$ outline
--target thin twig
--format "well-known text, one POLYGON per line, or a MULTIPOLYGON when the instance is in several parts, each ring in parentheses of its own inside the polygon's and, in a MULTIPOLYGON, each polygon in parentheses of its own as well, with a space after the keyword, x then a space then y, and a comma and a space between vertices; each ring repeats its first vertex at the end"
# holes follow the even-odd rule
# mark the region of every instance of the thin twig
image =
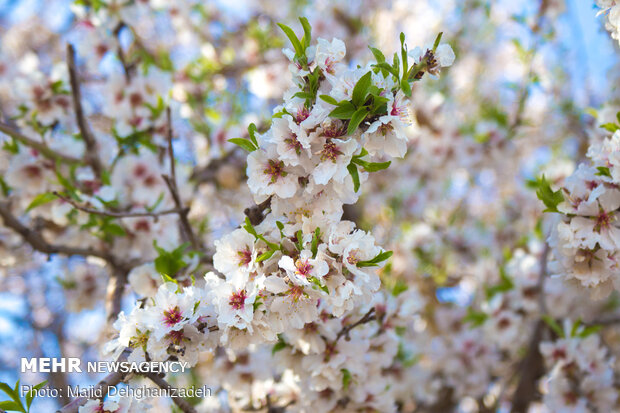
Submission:
MULTIPOLYGON (((170 385, 167 381, 155 373, 150 372, 143 375, 148 378, 160 388, 168 391, 172 394, 176 394, 173 390, 177 390, 170 385)), ((181 397, 175 396, 171 396, 172 400, 183 412, 188 413, 197 413, 193 406, 189 404, 186 400, 181 397)))
POLYGON ((2 218, 4 225, 22 236, 25 241, 35 250, 45 254, 60 254, 68 256, 79 256, 86 257, 91 256, 100 258, 104 260, 113 268, 128 271, 132 268, 140 264, 140 260, 121 261, 111 253, 93 248, 84 248, 53 244, 44 239, 41 233, 28 227, 23 224, 12 214, 9 202, 0 202, 0 217, 2 218))
POLYGON ((97 153, 97 142, 86 120, 81 101, 81 93, 79 80, 75 63, 75 50, 71 44, 67 44, 67 63, 69 72, 75 116, 80 132, 80 134, 85 143, 86 148, 85 157, 86 160, 93 170, 96 177, 101 178, 103 169, 97 153))
POLYGON ((65 155, 55 151, 48 147, 45 143, 34 140, 24 135, 19 131, 6 124, 0 122, 0 132, 1 132, 12 137, 21 143, 37 151, 47 158, 54 160, 61 161, 64 163, 74 165, 84 163, 80 159, 65 155))
POLYGON ((350 339, 349 334, 351 330, 360 325, 367 323, 376 319, 375 312, 375 307, 373 306, 361 319, 354 323, 348 325, 342 328, 337 335, 336 339, 334 341, 335 344, 340 338, 344 336, 347 340, 350 339))
POLYGON ((584 324, 588 326, 599 326, 606 327, 613 326, 617 324, 620 324, 620 317, 616 317, 612 318, 609 318, 605 319, 595 320, 591 322, 585 323, 584 324))
POLYGON ((545 239, 545 244, 540 260, 539 276, 538 281, 537 287, 539 296, 538 297, 539 303, 539 307, 541 314, 547 314, 546 297, 545 298, 544 286, 547 273, 547 261, 550 249, 549 246, 545 239))
POLYGON ((8 202, 0 202, 0 216, 3 219, 4 225, 12 229, 23 237, 25 241, 38 251, 47 254, 63 254, 69 256, 92 256, 101 258, 107 261, 112 261, 116 262, 110 254, 91 248, 72 247, 68 246, 51 244, 44 239, 40 233, 29 228, 21 223, 11 212, 8 202))
POLYGON ((245 157, 240 159, 243 155, 236 145, 233 149, 223 156, 219 158, 211 160, 208 165, 201 168, 194 169, 190 177, 190 178, 197 185, 202 183, 215 181, 217 178, 217 174, 220 168, 225 165, 233 165, 238 166, 241 171, 245 166, 245 157))
POLYGON ((37 251, 48 254, 63 254, 69 256, 81 256, 85 257, 92 256, 104 259, 112 267, 112 274, 108 286, 108 294, 106 298, 106 308, 108 316, 108 322, 111 323, 115 320, 120 311, 122 298, 129 271, 138 263, 134 262, 124 262, 119 260, 112 254, 91 248, 85 248, 64 246, 51 244, 45 240, 40 233, 29 228, 24 225, 11 213, 9 204, 5 202, 0 202, 0 214, 5 226, 12 229, 23 237, 28 244, 37 251))
POLYGON ((176 185, 170 176, 163 174, 162 176, 171 194, 176 207, 179 211, 178 214, 181 227, 183 235, 186 241, 189 241, 195 250, 199 250, 201 249, 197 240, 194 234, 188 218, 189 208, 183 206, 180 196, 177 189, 176 185))
POLYGON ((166 109, 167 132, 166 137, 167 137, 168 151, 170 166, 170 174, 172 179, 176 186, 177 179, 176 178, 176 170, 173 146, 173 135, 171 115, 171 110, 169 106, 166 109))
MULTIPOLYGON (((98 383, 95 387, 96 391, 92 392, 95 394, 98 392, 102 392, 106 394, 109 387, 115 386, 125 380, 127 373, 122 373, 119 368, 119 371, 111 373, 98 383)), ((84 405, 90 398, 85 397, 79 397, 74 400, 57 411, 56 413, 77 413, 80 406, 84 405)), ((126 362, 132 350, 127 347, 116 360, 118 362, 126 362)))
POLYGON ((189 208, 183 206, 178 190, 176 179, 175 161, 173 145, 172 144, 172 126, 171 121, 170 110, 168 107, 167 112, 167 129, 168 153, 170 161, 170 175, 163 174, 162 176, 168 188, 176 207, 178 210, 179 219, 183 235, 185 240, 190 242, 194 250, 202 250, 190 224, 188 218, 189 208))
MULTIPOLYGON (((526 76, 526 84, 520 89, 517 102, 517 108, 514 117, 513 122, 509 125, 506 140, 509 141, 515 138, 519 130, 523 125, 525 120, 524 118, 526 105, 531 93, 530 84, 532 81, 535 74, 534 60, 539 48, 541 44, 541 38, 536 36, 534 44, 528 56, 527 60, 528 72, 526 76)), ((539 33, 544 19, 546 10, 548 6, 547 1, 542 0, 534 24, 531 29, 535 35, 539 33)))
POLYGON ((124 74, 126 83, 129 84, 131 81, 131 71, 132 67, 127 61, 124 51, 123 51, 119 35, 120 35, 121 30, 125 27, 125 23, 122 21, 120 21, 115 28, 113 32, 117 42, 117 53, 123 67, 124 74))
POLYGON ((148 217, 157 218, 164 215, 177 214, 185 210, 189 211, 189 207, 182 210, 175 208, 158 211, 129 211, 125 212, 109 211, 104 211, 91 208, 81 205, 72 199, 54 191, 54 195, 75 207, 77 209, 87 213, 116 218, 148 217))

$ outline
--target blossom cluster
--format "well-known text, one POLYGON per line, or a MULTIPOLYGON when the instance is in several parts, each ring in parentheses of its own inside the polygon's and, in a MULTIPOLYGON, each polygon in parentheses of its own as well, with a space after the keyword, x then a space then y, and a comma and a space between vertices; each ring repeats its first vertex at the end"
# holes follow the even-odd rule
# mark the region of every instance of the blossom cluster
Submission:
POLYGON ((549 195, 556 198, 557 208, 553 206, 552 201, 548 199, 548 207, 561 213, 561 218, 554 227, 548 243, 553 248, 555 260, 549 265, 552 273, 571 279, 575 279, 584 287, 589 288, 594 296, 604 298, 614 289, 620 289, 620 222, 617 217, 620 206, 620 191, 617 187, 620 183, 620 132, 616 132, 611 136, 593 144, 588 149, 589 164, 581 164, 573 174, 566 179, 561 189, 555 192, 549 191, 549 195))
POLYGON ((193 367, 197 362, 200 352, 214 348, 217 341, 217 333, 208 330, 215 325, 215 315, 213 307, 203 295, 203 291, 193 286, 181 287, 176 282, 166 282, 159 287, 156 293, 145 306, 135 306, 129 314, 121 312, 114 325, 119 335, 107 344, 105 350, 117 357, 127 348, 134 349, 128 360, 137 362, 146 360, 161 361, 166 361, 173 356, 193 367))
POLYGON ((548 341, 540 343, 540 349, 549 372, 543 380, 545 389, 543 402, 550 411, 567 411, 578 412, 601 411, 614 411, 618 395, 614 386, 615 374, 613 369, 614 357, 609 355, 608 351, 602 344, 599 334, 588 334, 582 329, 574 329, 567 323, 565 330, 566 336, 553 341, 548 341))
POLYGON ((110 398, 104 401, 96 399, 88 400, 84 405, 79 407, 78 413, 96 413, 100 412, 121 413, 137 413, 148 412, 151 407, 148 403, 135 399, 127 397, 121 397, 116 399, 110 398))
POLYGON ((310 32, 306 22, 303 40, 291 37, 296 50, 284 50, 291 60, 290 69, 296 86, 285 93, 285 104, 276 108, 272 127, 263 134, 251 134, 251 140, 242 143, 252 151, 248 158, 248 185, 258 205, 269 201, 269 215, 255 228, 249 219, 244 226, 217 242, 213 266, 226 277, 223 282, 213 274, 207 274, 207 281, 217 293, 220 315, 228 315, 219 319, 225 338, 229 329, 234 326, 236 335, 261 336, 258 341, 274 341, 279 333, 317 321, 322 316, 341 317, 357 305, 369 302, 380 283, 375 271, 390 255, 376 246, 373 237, 346 220, 341 222, 343 204, 356 202, 361 184, 370 172, 387 168, 391 162, 370 162, 370 156, 404 156, 408 140, 404 132, 408 119, 409 73, 421 77, 425 70, 436 75, 440 68, 452 64, 453 54, 448 45, 436 45, 422 56, 418 49, 411 52, 415 65, 409 68, 404 60, 402 85, 397 84, 400 67, 391 67, 383 60, 363 68, 349 69, 343 62, 345 47, 341 41, 319 39, 316 46, 310 46, 310 32))
MULTIPOLYGON (((411 293, 403 293, 399 299, 377 295, 381 282, 376 271, 392 255, 377 246, 372 235, 355 227, 353 222, 342 220, 343 204, 355 202, 368 173, 387 168, 391 162, 373 162, 374 158, 404 155, 408 146, 406 134, 412 79, 421 79, 426 72, 436 76, 441 68, 451 65, 454 56, 449 46, 437 43, 423 52, 419 48, 411 51, 412 67, 404 59, 401 79, 401 66, 389 66, 378 50, 373 51, 380 61, 362 68, 350 69, 344 63, 345 48, 341 41, 319 39, 317 46, 311 46, 308 23, 302 19, 305 31, 304 39, 290 38, 297 50, 286 50, 295 84, 286 94, 285 104, 276 108, 272 126, 261 135, 250 126, 250 139, 235 142, 251 152, 248 158, 248 184, 257 204, 264 206, 258 220, 247 218, 244 225, 215 242, 214 266, 218 273, 210 272, 194 286, 181 287, 169 282, 160 286, 155 296, 126 316, 122 313, 115 325, 120 334, 108 348, 117 352, 128 346, 135 349, 132 356, 161 360, 173 354, 195 365, 201 350, 212 349, 217 345, 238 350, 266 343, 273 344, 279 355, 288 359, 286 364, 302 377, 299 385, 314 391, 301 395, 303 406, 322 402, 325 411, 337 409, 345 396, 350 406, 367 406, 371 399, 379 410, 388 411, 394 408, 394 396, 384 392, 389 385, 381 371, 390 367, 398 353, 399 338, 394 329, 406 327, 407 306, 404 301, 411 293), (372 386, 364 382, 366 377, 377 377, 372 386), (367 354, 361 365, 357 359, 361 353, 367 354)), ((148 285, 149 271, 146 267, 141 277, 148 285)))

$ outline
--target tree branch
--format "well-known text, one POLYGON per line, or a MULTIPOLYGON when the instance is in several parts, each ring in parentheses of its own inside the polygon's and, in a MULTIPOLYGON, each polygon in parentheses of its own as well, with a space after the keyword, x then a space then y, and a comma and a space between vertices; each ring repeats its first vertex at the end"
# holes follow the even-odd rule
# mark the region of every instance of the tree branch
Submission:
POLYGON ((343 335, 348 340, 350 339, 349 334, 351 330, 360 325, 367 323, 376 319, 375 312, 375 307, 373 306, 361 319, 354 323, 346 326, 341 329, 338 334, 334 342, 335 344, 343 335))
MULTIPOLYGON (((543 339, 543 335, 545 328, 545 324, 543 320, 539 319, 536 324, 529 345, 527 354, 520 364, 519 368, 520 372, 518 385, 513 396, 512 413, 525 413, 532 401, 536 398, 537 392, 537 382, 540 376, 544 375, 543 360, 539 348, 540 341, 543 339)), ((547 314, 547 309, 544 290, 544 285, 547 273, 547 261, 550 248, 546 240, 540 259, 540 264, 538 282, 537 286, 538 292, 539 307, 541 315, 547 314)))
POLYGON ((168 107, 167 112, 167 129, 168 153, 170 161, 170 176, 163 174, 162 176, 168 188, 178 211, 179 219, 184 239, 190 242, 194 250, 202 250, 202 249, 193 231, 188 218, 189 208, 183 206, 178 190, 176 179, 175 159, 172 141, 172 126, 171 121, 170 110, 168 107))
POLYGON ((86 148, 85 157, 86 161, 92 168, 95 175, 100 179, 103 169, 101 163, 97 155, 97 142, 86 120, 81 101, 81 91, 75 63, 75 50, 71 44, 67 44, 67 65, 68 65, 76 122, 79 128, 81 136, 85 143, 86 148))
POLYGON ((545 241, 544 248, 540 260, 539 276, 538 281, 537 287, 539 296, 539 307, 541 314, 547 314, 548 310, 546 304, 546 299, 544 291, 544 287, 547 271, 547 261, 550 249, 549 244, 545 241))
POLYGON ((103 211, 87 207, 78 203, 72 199, 61 194, 54 190, 53 194, 59 198, 70 204, 77 209, 87 213, 116 218, 148 217, 152 217, 156 219, 161 216, 165 215, 182 213, 185 210, 189 211, 189 207, 182 210, 175 208, 159 211, 130 211, 126 212, 108 211, 103 211))
MULTIPOLYGON (((125 380, 127 373, 123 373, 119 371, 111 373, 98 383, 95 387, 96 391, 101 391, 105 390, 106 395, 108 387, 115 386, 125 380)), ((79 407, 85 404, 90 399, 86 397, 79 397, 74 400, 57 411, 56 413, 78 413, 79 407)), ((116 360, 118 362, 125 362, 133 350, 126 348, 116 360)))
POLYGON ((63 254, 69 256, 92 256, 101 258, 107 261, 114 261, 113 257, 107 253, 91 248, 84 248, 50 244, 44 239, 40 233, 29 228, 24 225, 12 214, 8 203, 4 202, 0 202, 0 216, 6 226, 12 229, 23 237, 25 241, 38 251, 47 254, 63 254))
POLYGON ((6 124, 0 122, 0 132, 1 132, 12 137, 21 143, 37 151, 47 158, 72 165, 81 164, 84 163, 79 159, 57 152, 48 147, 44 142, 39 142, 24 135, 19 131, 6 124))
POLYGON ((115 28, 113 32, 117 42, 117 53, 123 67, 124 74, 126 83, 129 84, 131 80, 131 74, 132 66, 128 63, 124 52, 122 48, 121 42, 119 36, 122 29, 126 27, 124 22, 120 21, 115 28))
POLYGON ((69 246, 52 244, 45 240, 41 233, 30 228, 21 223, 12 213, 8 202, 0 202, 0 217, 2 218, 4 225, 22 236, 25 241, 35 250, 45 254, 60 254, 68 256, 81 256, 86 257, 91 256, 100 258, 106 261, 115 269, 122 269, 128 271, 137 264, 134 262, 127 262, 119 260, 113 255, 108 252, 90 248, 73 247, 69 246))
POLYGON ((183 236, 185 240, 190 242, 195 250, 202 250, 194 234, 188 218, 189 208, 183 206, 178 190, 175 183, 170 176, 164 174, 162 176, 171 194, 177 210, 179 211, 178 214, 183 236))
POLYGON ((175 164, 176 164, 174 155, 173 142, 173 135, 171 115, 171 111, 170 107, 166 107, 166 123, 167 121, 166 135, 168 147, 168 151, 170 166, 170 175, 176 187, 176 181, 177 183, 176 174, 176 168, 175 164))
POLYGON ((543 333, 545 329, 544 321, 539 320, 536 325, 529 345, 527 355, 521 362, 520 369, 521 373, 517 387, 513 395, 513 399, 511 413, 523 413, 527 412, 529 405, 536 398, 538 393, 537 389, 539 377, 544 374, 543 359, 539 349, 539 344, 543 337, 543 333))
POLYGON ((125 268, 113 268, 113 271, 108 281, 105 304, 108 324, 110 326, 115 322, 121 310, 122 298, 126 284, 128 280, 128 270, 125 268))
MULTIPOLYGON (((155 373, 150 372, 143 375, 148 378, 160 388, 168 391, 175 390, 166 380, 155 373)), ((193 406, 189 404, 186 400, 180 397, 171 396, 172 400, 183 412, 188 413, 197 413, 193 406)))

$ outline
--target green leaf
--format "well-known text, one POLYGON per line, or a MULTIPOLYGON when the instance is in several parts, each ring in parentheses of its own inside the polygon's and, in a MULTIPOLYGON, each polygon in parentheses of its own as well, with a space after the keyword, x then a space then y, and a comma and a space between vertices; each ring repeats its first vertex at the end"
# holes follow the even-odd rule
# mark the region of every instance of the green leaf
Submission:
POLYGON ((0 409, 2 409, 6 411, 13 411, 24 412, 23 407, 23 406, 13 401, 4 401, 0 402, 0 409))
POLYGON ((2 192, 2 193, 5 197, 9 195, 10 189, 11 189, 2 176, 0 176, 0 188, 2 192))
POLYGON ((236 145, 249 152, 252 152, 258 149, 258 148, 254 143, 252 140, 250 140, 242 138, 232 138, 228 140, 228 141, 236 145))
POLYGON ((488 315, 485 313, 476 311, 471 308, 468 308, 466 316, 463 318, 463 322, 468 323, 472 323, 470 324, 474 327, 478 327, 483 324, 488 319, 488 315))
MULTIPOLYGON (((396 355, 396 359, 402 363, 403 367, 407 368, 411 367, 417 363, 421 358, 421 354, 413 355, 410 351, 406 351, 402 342, 399 342, 398 346, 398 350, 396 355)), ((396 327, 397 330, 400 327, 396 327)), ((402 334, 398 334, 402 336, 404 332, 402 334)))
POLYGON ((343 375, 342 377, 342 381, 343 391, 347 391, 349 387, 352 380, 352 376, 349 370, 344 368, 341 371, 343 375))
POLYGON ((150 212, 154 211, 163 201, 165 196, 163 192, 161 192, 158 198, 153 205, 149 206, 145 206, 145 209, 150 212))
POLYGON ((262 234, 258 234, 257 239, 262 240, 266 244, 269 249, 274 250, 280 250, 281 248, 281 246, 277 244, 271 242, 266 239, 262 234))
POLYGON ((434 42, 433 49, 433 53, 435 53, 441 41, 443 34, 443 32, 440 32, 436 38, 434 42))
POLYGON ((278 227, 280 234, 281 238, 284 238, 284 232, 283 234, 284 224, 282 222, 278 221, 276 221, 276 226, 278 227))
POLYGON ((302 25, 304 32, 304 37, 302 38, 302 42, 304 49, 310 46, 311 42, 311 26, 308 21, 306 17, 300 17, 299 19, 302 25))
POLYGON ((104 232, 108 235, 121 237, 126 236, 126 232, 123 227, 117 224, 113 223, 106 223, 101 227, 104 232))
POLYGON ((618 130, 620 129, 620 126, 617 125, 613 123, 605 123, 607 124, 602 124, 600 127, 612 133, 614 133, 618 130))
POLYGON ((369 71, 360 78, 354 88, 352 92, 352 101, 355 106, 359 107, 363 104, 365 100, 372 82, 372 73, 373 72, 369 71))
POLYGON ((300 57, 305 55, 305 50, 300 42, 298 38, 292 29, 284 24, 278 23, 278 25, 282 30, 288 38, 291 43, 292 44, 297 56, 300 57))
POLYGON ((599 166, 598 168, 597 166, 598 173, 596 173, 597 176, 601 176, 612 177, 610 170, 608 167, 599 166))
POLYGON ((574 337, 581 324, 581 318, 578 318, 573 324, 570 334, 570 337, 574 337))
POLYGON ((374 258, 370 260, 357 262, 357 267, 366 267, 377 266, 382 262, 386 260, 392 256, 394 252, 390 251, 384 251, 375 256, 374 258))
POLYGON ((273 355, 277 352, 284 349, 287 345, 285 341, 279 336, 278 335, 279 341, 273 346, 272 351, 272 355, 273 355))
POLYGON ((292 96, 297 97, 303 99, 314 99, 315 96, 311 93, 301 91, 296 93, 292 96))
POLYGON ((393 60, 393 64, 392 66, 396 77, 398 81, 400 81, 399 77, 400 69, 400 61, 399 57, 397 53, 394 53, 393 60))
POLYGON ((12 140, 6 140, 3 145, 2 149, 13 154, 18 154, 19 152, 19 148, 18 141, 14 139, 10 139, 12 140))
POLYGON ((392 295, 396 297, 402 293, 408 290, 409 286, 404 282, 401 280, 397 280, 397 281, 391 291, 392 295))
POLYGON ((277 251, 276 249, 272 249, 258 256, 256 261, 259 262, 261 262, 268 259, 272 257, 275 252, 277 251))
POLYGON ((296 245, 299 251, 301 252, 303 249, 303 235, 302 230, 298 230, 296 233, 296 237, 297 241, 296 245))
POLYGON ((313 284, 319 288, 321 290, 327 294, 329 294, 329 290, 327 286, 322 284, 321 283, 316 277, 308 277, 308 280, 313 284))
POLYGON ((337 106, 339 105, 339 102, 334 98, 328 95, 323 94, 318 97, 327 103, 337 106))
POLYGON ((245 224, 243 227, 245 230, 256 238, 258 238, 258 235, 256 231, 250 221, 249 217, 246 217, 245 220, 245 224))
POLYGON ((360 187, 360 180, 358 171, 357 167, 354 163, 350 163, 347 167, 347 169, 349 172, 352 178, 354 186, 354 191, 357 193, 360 187))
MULTIPOLYGON (((597 110, 591 107, 589 107, 584 109, 585 113, 595 118, 599 117, 598 116, 598 114, 597 110)), ((620 120, 619 121, 620 123, 620 120)))
POLYGON ((350 119, 356 111, 355 106, 351 102, 345 101, 347 102, 341 102, 335 109, 330 112, 329 117, 340 119, 350 119))
MULTIPOLYGON (((403 77, 401 80, 401 85, 402 87, 402 83, 409 83, 407 82, 408 70, 408 64, 407 47, 405 43, 405 36, 403 32, 400 33, 401 53, 401 57, 403 68, 403 77)), ((409 86, 409 94, 411 93, 410 88, 409 86)), ((406 95, 404 88, 403 91, 406 95)))
POLYGON ((512 280, 503 267, 500 267, 499 271, 500 279, 499 284, 486 288, 486 293, 487 299, 491 298, 497 294, 507 292, 514 288, 514 284, 512 280))
POLYGON ((349 135, 353 134, 358 127, 364 120, 368 114, 368 107, 361 107, 353 113, 347 129, 347 134, 349 135))
POLYGON ((321 233, 320 228, 317 227, 314 232, 311 244, 311 250, 313 259, 315 259, 317 255, 318 251, 318 245, 320 238, 321 233))
POLYGON ((167 274, 162 274, 162 279, 164 283, 172 282, 173 283, 178 285, 178 281, 175 279, 171 277, 167 274))
POLYGON ((388 72, 398 79, 399 75, 398 70, 396 70, 393 66, 386 62, 382 62, 374 65, 373 66, 373 67, 377 67, 388 72))
POLYGON ((101 171, 101 176, 102 184, 105 185, 111 185, 111 175, 109 170, 105 170, 105 169, 101 171))
POLYGON ((544 175, 535 181, 530 181, 531 186, 537 187, 536 193, 537 197, 544 203, 547 208, 543 212, 559 212, 557 207, 564 199, 561 189, 554 191, 551 188, 549 181, 547 181, 544 175))
POLYGON ((369 46, 369 48, 373 54, 377 63, 382 63, 386 60, 384 55, 379 49, 369 46))
POLYGON ((0 381, 0 390, 2 391, 13 400, 14 404, 11 410, 20 411, 18 412, 26 413, 26 411, 19 396, 17 389, 19 386, 19 379, 15 385, 15 389, 13 389, 6 383, 0 381))
POLYGON ((562 328, 557 322, 557 321, 550 316, 546 314, 541 317, 544 322, 560 337, 563 338, 564 336, 564 332, 562 328))
POLYGON ((30 203, 26 209, 26 213, 33 209, 37 207, 50 202, 54 200, 58 199, 58 197, 52 193, 44 193, 36 196, 30 203))
POLYGON ((587 326, 583 328, 584 329, 580 331, 578 335, 579 338, 585 338, 593 334, 597 333, 601 330, 603 326, 601 325, 590 325, 592 326, 587 326))
POLYGON ((174 276, 183 268, 187 266, 187 264, 183 259, 185 249, 191 244, 187 243, 184 243, 172 251, 167 251, 159 247, 156 240, 153 241, 154 246, 159 255, 154 261, 155 269, 161 274, 167 276, 174 276))
POLYGON ((391 161, 384 162, 380 163, 368 162, 363 160, 358 157, 353 157, 352 162, 363 167, 366 172, 374 172, 386 169, 391 165, 391 161))
POLYGON ((250 123, 250 124, 248 127, 248 134, 250 138, 250 139, 257 149, 259 147, 256 136, 257 130, 257 128, 255 124, 254 123, 250 123))
POLYGON ((263 304, 260 296, 257 296, 254 302, 253 303, 253 311, 255 312, 258 308, 259 307, 263 304))
POLYGON ((405 96, 409 97, 413 96, 412 95, 411 85, 408 80, 409 79, 403 78, 400 84, 401 85, 401 89, 403 92, 405 96))
POLYGON ((386 161, 388 162, 376 163, 368 163, 364 165, 364 169, 368 172, 374 172, 386 169, 391 165, 391 161, 386 161))
POLYGON ((262 240, 270 249, 275 250, 279 250, 281 247, 278 245, 267 240, 262 234, 258 234, 253 226, 250 221, 248 217, 247 216, 245 220, 245 224, 243 227, 246 231, 252 235, 258 240, 262 240))
POLYGON ((38 384, 33 386, 33 387, 26 396, 26 405, 29 412, 32 403, 34 399, 35 393, 47 384, 47 380, 38 384))

